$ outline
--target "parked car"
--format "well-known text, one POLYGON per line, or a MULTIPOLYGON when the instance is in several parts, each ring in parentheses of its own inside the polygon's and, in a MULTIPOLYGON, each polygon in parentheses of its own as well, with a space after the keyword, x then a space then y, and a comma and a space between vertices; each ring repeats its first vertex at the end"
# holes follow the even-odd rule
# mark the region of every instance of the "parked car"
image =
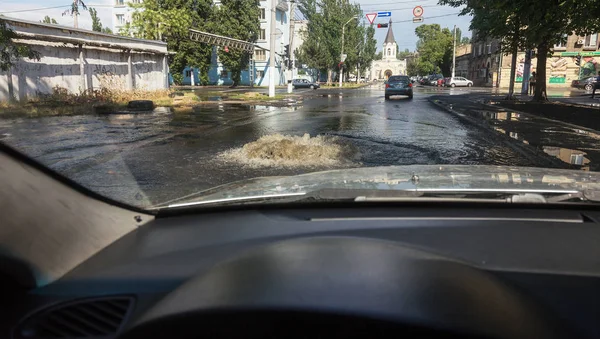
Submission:
POLYGON ((594 87, 597 81, 596 80, 597 76, 593 76, 591 77, 590 77, 578 80, 573 80, 571 84, 571 88, 572 87, 580 89, 584 89, 587 91, 591 91, 594 87))
POLYGON ((413 99, 413 86, 409 76, 398 75, 396 76, 390 76, 385 84, 385 100, 389 100, 391 95, 405 95, 409 97, 409 99, 413 99))
POLYGON ((294 89, 299 88, 306 88, 315 89, 320 88, 320 85, 318 83, 310 81, 306 79, 295 79, 292 81, 292 85, 294 89))
POLYGON ((439 81, 443 79, 443 75, 439 74, 435 75, 432 75, 428 78, 427 85, 436 86, 441 85, 439 81))
POLYGON ((449 87, 469 87, 473 86, 473 82, 463 77, 456 77, 452 78, 447 78, 445 85, 449 87))

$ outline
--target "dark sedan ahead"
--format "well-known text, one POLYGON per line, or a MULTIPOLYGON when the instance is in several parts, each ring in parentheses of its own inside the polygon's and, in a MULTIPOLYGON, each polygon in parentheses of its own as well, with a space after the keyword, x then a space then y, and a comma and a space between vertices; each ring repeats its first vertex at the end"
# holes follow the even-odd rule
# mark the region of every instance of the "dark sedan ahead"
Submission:
POLYGON ((584 89, 587 91, 591 91, 596 83, 596 76, 592 76, 594 77, 590 77, 579 80, 573 80, 571 86, 572 87, 580 89, 584 89))
POLYGON ((299 88, 305 88, 316 89, 320 87, 320 86, 318 83, 312 82, 306 79, 294 79, 292 82, 292 87, 293 85, 294 89, 299 88))
POLYGON ((390 76, 385 85, 385 100, 389 100, 390 96, 397 95, 405 95, 409 97, 409 99, 413 99, 413 85, 408 76, 390 76))

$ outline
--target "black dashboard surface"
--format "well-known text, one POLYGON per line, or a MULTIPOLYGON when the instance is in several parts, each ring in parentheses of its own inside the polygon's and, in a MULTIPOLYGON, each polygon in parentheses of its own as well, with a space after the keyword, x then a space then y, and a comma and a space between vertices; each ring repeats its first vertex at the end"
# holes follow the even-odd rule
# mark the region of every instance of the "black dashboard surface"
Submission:
POLYGON ((26 315, 50 305, 73 299, 111 295, 129 295, 135 297, 135 306, 127 325, 131 325, 167 294, 194 277, 201 276, 226 262, 266 246, 293 240, 336 237, 382 241, 461 263, 490 274, 525 295, 582 338, 600 338, 600 224, 596 222, 600 212, 552 209, 480 208, 402 208, 364 207, 360 208, 238 210, 164 218, 160 218, 126 235, 91 258, 57 281, 14 298, 11 315, 7 317, 3 331, 8 335, 26 315))

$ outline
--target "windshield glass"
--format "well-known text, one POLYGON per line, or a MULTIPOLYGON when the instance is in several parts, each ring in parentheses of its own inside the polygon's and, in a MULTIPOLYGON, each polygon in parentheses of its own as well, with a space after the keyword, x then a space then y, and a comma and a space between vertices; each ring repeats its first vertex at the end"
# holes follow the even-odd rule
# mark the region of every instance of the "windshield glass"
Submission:
POLYGON ((347 192, 343 196, 376 195, 377 190, 456 192, 484 190, 524 193, 576 194, 585 191, 590 202, 600 164, 600 63, 598 2, 559 3, 506 1, 440 0, 381 2, 373 0, 176 0, 91 2, 5 1, 0 12, 0 141, 68 178, 104 196, 136 207, 154 208, 215 198, 217 203, 242 203, 240 199, 308 195, 328 189, 369 191, 356 194, 347 192))

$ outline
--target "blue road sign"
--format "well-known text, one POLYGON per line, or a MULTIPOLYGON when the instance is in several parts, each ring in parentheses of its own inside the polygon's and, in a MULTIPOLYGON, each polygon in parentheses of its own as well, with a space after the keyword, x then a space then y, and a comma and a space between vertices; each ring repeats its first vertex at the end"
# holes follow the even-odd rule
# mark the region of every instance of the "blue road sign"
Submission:
POLYGON ((379 12, 377 13, 377 17, 391 17, 391 12, 387 11, 389 12, 379 12))

